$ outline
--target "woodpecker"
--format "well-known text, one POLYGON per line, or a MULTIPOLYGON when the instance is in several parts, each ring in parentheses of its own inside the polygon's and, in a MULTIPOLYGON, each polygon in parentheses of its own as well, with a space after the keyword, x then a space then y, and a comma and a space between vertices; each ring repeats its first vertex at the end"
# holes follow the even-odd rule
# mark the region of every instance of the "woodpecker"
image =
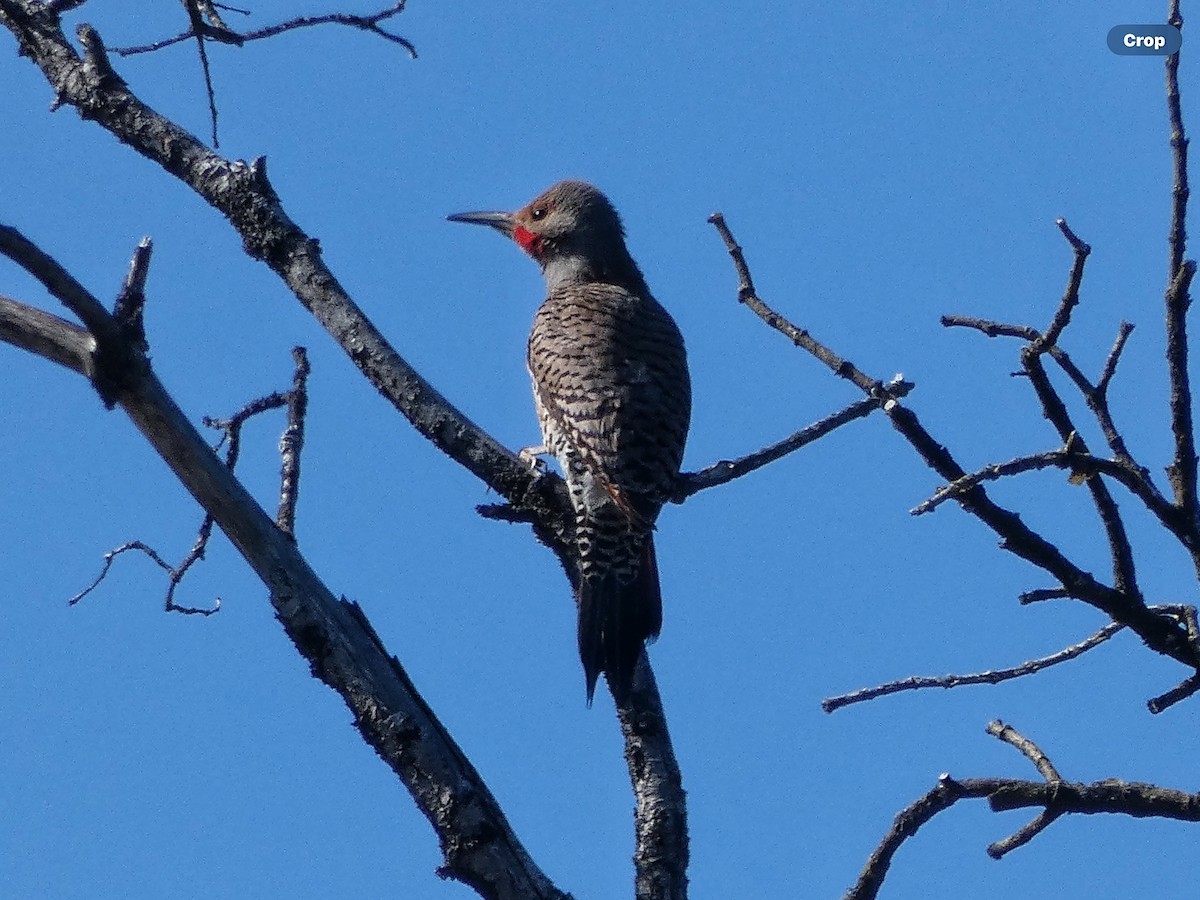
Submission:
POLYGON ((599 673, 604 672, 616 697, 627 691, 645 642, 659 636, 662 620, 662 601, 652 534, 655 522, 678 477, 690 422, 691 390, 683 338, 673 319, 651 294, 642 273, 626 248, 623 224, 613 205, 597 188, 580 181, 561 181, 516 212, 469 212, 448 216, 450 221, 489 225, 514 241, 541 266, 548 294, 535 315, 526 355, 543 444, 521 452, 524 459, 552 453, 564 474, 574 512, 578 575, 578 643, 590 707, 599 673))

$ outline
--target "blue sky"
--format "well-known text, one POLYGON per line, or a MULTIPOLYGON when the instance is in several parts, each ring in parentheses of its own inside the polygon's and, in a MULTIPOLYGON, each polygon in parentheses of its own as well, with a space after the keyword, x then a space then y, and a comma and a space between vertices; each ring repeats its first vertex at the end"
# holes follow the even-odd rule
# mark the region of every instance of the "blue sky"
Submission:
MULTIPOLYGON (((854 391, 737 306, 733 270, 706 216, 720 208, 745 248, 763 298, 878 378, 900 372, 918 384, 909 404, 968 469, 1058 445, 1014 370, 1018 345, 939 327, 943 312, 1045 325, 1063 291, 1071 256, 1053 221, 1063 215, 1094 250, 1066 347, 1095 374, 1124 318, 1138 324, 1113 387, 1113 411, 1136 456, 1157 474, 1170 460, 1161 321, 1170 179, 1161 61, 1110 54, 1104 38, 1114 23, 1163 20, 1166 3, 1079 2, 1016 14, 1011 3, 918 2, 851 16, 844 5, 796 4, 479 4, 414 2, 395 23, 421 57, 352 30, 316 29, 241 48, 211 47, 225 155, 264 156, 289 213, 316 237, 343 284, 406 358, 479 423, 514 449, 537 441, 523 345, 542 288, 536 267, 494 234, 444 222, 454 210, 516 207, 562 176, 598 183, 624 214, 632 252, 687 337, 696 398, 687 469, 754 450, 858 398, 854 391)), ((937 775, 1038 777, 1027 761, 983 732, 998 716, 1038 741, 1070 781, 1117 777, 1192 789, 1200 731, 1193 700, 1155 718, 1143 706, 1186 674, 1125 634, 1073 664, 1004 686, 901 695, 825 716, 821 698, 899 677, 1004 667, 1075 643, 1105 623, 1094 610, 1067 602, 1018 607, 1017 593, 1050 584, 955 507, 916 520, 907 513, 939 483, 882 419, 874 416, 749 477, 664 511, 658 538, 666 607, 664 635, 651 651, 690 799, 693 898, 841 896, 898 811, 933 785, 937 775)), ((0 346, 0 578, 7 596, 0 697, 0 882, 11 897, 472 897, 435 877, 437 841, 401 786, 357 735, 341 700, 313 679, 273 618, 263 590, 222 537, 181 589, 180 602, 223 601, 221 614, 205 619, 163 614, 161 574, 144 560, 122 559, 103 586, 74 609, 65 602, 96 575, 104 551, 136 537, 179 559, 191 544, 201 514, 121 414, 107 412, 79 378, 0 346)), ((155 238, 147 322, 155 369, 190 416, 222 415, 291 381, 290 346, 307 345, 314 365, 298 534, 310 562, 335 591, 357 600, 488 782, 539 865, 580 900, 629 895, 632 801, 610 701, 585 709, 569 591, 553 558, 521 527, 481 521, 473 506, 495 498, 431 447, 374 392, 269 271, 245 258, 229 225, 171 178, 68 109, 49 115, 50 90, 5 32, 0 35, 0 210, 101 297, 113 297, 138 239, 155 238)), ((1029 818, 970 803, 942 815, 899 852, 882 896, 928 900, 990 895, 999 881, 1024 896, 1189 897, 1195 826, 1112 817, 1068 818, 998 864, 983 851, 1029 818)), ((1108 570, 1100 529, 1085 494, 1052 472, 999 485, 993 494, 1100 576, 1108 570)), ((141 97, 197 134, 209 133, 196 55, 184 45, 115 63, 141 97)), ((1190 564, 1120 492, 1145 593, 1156 603, 1192 600, 1190 564)), ((68 20, 93 22, 111 47, 181 31, 178 6, 87 4, 68 20)), ((239 472, 269 509, 276 502, 278 418, 250 427, 239 472)), ((1184 34, 1184 115, 1200 130, 1198 65, 1184 34)), ((0 264, 0 292, 56 309, 12 264, 0 264)), ((252 27, 328 7, 259 0, 252 27)))

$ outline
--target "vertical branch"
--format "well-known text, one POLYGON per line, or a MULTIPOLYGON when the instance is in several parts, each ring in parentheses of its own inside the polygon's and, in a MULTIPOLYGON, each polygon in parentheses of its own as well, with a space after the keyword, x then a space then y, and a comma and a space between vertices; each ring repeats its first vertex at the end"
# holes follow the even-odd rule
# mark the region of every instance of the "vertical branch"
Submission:
MULTIPOLYGON (((1170 382, 1171 425, 1175 440, 1175 457, 1168 470, 1177 503, 1189 522, 1195 521, 1199 511, 1197 500, 1197 464, 1189 378, 1186 315, 1190 302, 1189 289, 1196 263, 1184 259, 1186 248, 1186 215, 1189 192, 1187 171, 1188 143, 1182 119, 1178 72, 1180 50, 1166 59, 1166 90, 1174 175, 1169 250, 1168 286, 1165 299, 1166 311, 1167 360, 1170 382)), ((1178 0, 1171 0, 1168 21, 1177 28, 1182 28, 1183 23, 1178 0)))
MULTIPOLYGON (((1066 446, 1085 454, 1091 452, 1075 427, 1065 404, 1050 381, 1043 364, 1043 356, 1051 352, 1079 302, 1084 270, 1091 248, 1074 233, 1065 220, 1060 218, 1056 224, 1072 248, 1074 258, 1066 289, 1051 323, 1044 333, 1034 339, 1021 353, 1022 363, 1043 409, 1043 414, 1053 425, 1066 446)), ((1085 480, 1106 533, 1112 559, 1114 588, 1129 597, 1129 602, 1144 605, 1136 581, 1136 574, 1131 545, 1117 507, 1103 479, 1095 477, 1085 480)))
MULTIPOLYGON (((1187 172, 1188 143, 1182 119, 1178 73, 1180 50, 1167 57, 1165 64, 1167 104, 1171 131, 1170 140, 1173 156, 1173 169, 1174 173, 1172 213, 1170 231, 1170 258, 1168 276, 1170 280, 1174 280, 1183 264, 1186 247, 1186 208, 1190 193, 1187 172)), ((1167 23, 1182 30, 1183 22, 1178 0, 1171 0, 1167 23)))
POLYGON ((690 856, 685 793, 677 760, 674 753, 656 681, 643 652, 638 662, 633 689, 629 695, 616 700, 618 718, 625 743, 625 753, 635 797, 635 900, 686 900, 688 893, 687 869, 690 856))
POLYGON ((287 394, 287 426, 280 442, 281 459, 281 480, 280 501, 276 521, 282 531, 294 537, 295 516, 298 499, 300 472, 300 457, 304 439, 304 430, 308 399, 307 394, 307 378, 311 370, 305 348, 297 346, 293 348, 293 357, 296 365, 292 388, 287 394))

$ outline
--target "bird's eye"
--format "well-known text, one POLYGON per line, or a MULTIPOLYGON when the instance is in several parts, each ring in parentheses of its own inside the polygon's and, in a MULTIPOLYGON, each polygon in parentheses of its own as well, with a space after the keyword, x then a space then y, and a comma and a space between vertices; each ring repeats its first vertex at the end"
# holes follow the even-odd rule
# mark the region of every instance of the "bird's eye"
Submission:
POLYGON ((533 220, 537 221, 543 219, 547 212, 547 208, 539 206, 532 209, 530 215, 533 220))

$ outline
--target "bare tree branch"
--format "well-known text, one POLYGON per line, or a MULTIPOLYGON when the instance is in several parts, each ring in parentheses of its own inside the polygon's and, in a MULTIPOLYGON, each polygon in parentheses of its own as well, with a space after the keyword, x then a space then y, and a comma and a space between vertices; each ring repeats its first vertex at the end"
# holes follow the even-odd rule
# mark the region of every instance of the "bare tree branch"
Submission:
MULTIPOLYGON (((699 491, 725 484, 779 459, 813 442, 845 424, 868 415, 880 407, 876 400, 862 400, 848 406, 842 410, 804 428, 785 439, 756 452, 732 461, 722 460, 696 472, 681 473, 675 495, 671 498, 673 502, 680 503, 699 491)), ((883 386, 890 396, 905 397, 915 386, 898 376, 883 386)))
MULTIPOLYGON (((1095 387, 1095 392, 1102 397, 1106 397, 1108 388, 1115 373, 1115 370, 1124 347, 1135 326, 1123 320, 1119 328, 1118 335, 1104 365, 1095 387)), ((1117 447, 1111 447, 1116 452, 1120 452, 1117 447)))
POLYGON ((211 607, 195 607, 178 605, 174 599, 176 591, 189 569, 203 557, 212 529, 212 519, 206 517, 200 528, 196 542, 180 564, 173 566, 165 561, 159 553, 143 541, 136 540, 125 543, 104 554, 101 571, 88 586, 68 600, 68 605, 74 605, 80 602, 104 581, 117 557, 127 552, 140 551, 168 574, 168 587, 164 602, 164 611, 192 615, 208 616, 217 613, 221 607, 221 601, 218 596, 211 607))
POLYGON ((737 244, 721 212, 715 212, 708 219, 722 238, 733 262, 738 278, 738 302, 744 304, 769 325, 790 339, 795 345, 804 349, 823 363, 835 374, 853 383, 870 397, 886 404, 887 400, 895 400, 887 392, 884 384, 868 376, 847 360, 839 356, 818 341, 807 331, 792 324, 769 307, 757 296, 749 268, 741 247, 737 244))
MULTIPOLYGON (((1022 735, 1010 726, 997 720, 987 724, 987 732, 1016 748, 1032 762, 1049 785, 1058 785, 1062 780, 1056 769, 1041 749, 1031 740, 1022 735)), ((1040 811, 1037 816, 1016 832, 1004 839, 993 843, 987 849, 988 855, 994 859, 999 860, 1010 851, 1026 844, 1063 814, 1062 810, 1048 808, 1040 811)))
POLYGON ((688 893, 687 869, 689 861, 686 797, 678 764, 672 747, 665 717, 659 713, 662 705, 654 675, 643 652, 637 665, 630 695, 617 701, 617 714, 625 744, 625 754, 635 799, 635 897, 639 900, 686 900, 688 893))
MULTIPOLYGON (((182 483, 229 538, 267 588, 280 622, 317 677, 339 692, 355 716, 358 729, 404 783, 439 836, 446 865, 441 873, 469 885, 484 897, 499 900, 542 898, 566 899, 529 857, 481 778, 409 680, 399 662, 390 656, 357 605, 336 598, 309 567, 291 535, 277 526, 203 440, 154 375, 139 349, 126 345, 123 355, 137 359, 125 372, 114 373, 114 398, 182 483)), ((31 254, 21 242, 11 240, 0 249, 16 248, 15 256, 49 288, 64 293, 64 301, 86 310, 105 333, 119 333, 117 326, 99 304, 84 303, 64 269, 43 253, 31 254)), ((53 352, 59 357, 66 355, 66 345, 53 352)), ((0 0, 0 13, 7 14, 6 0, 0 0)))
POLYGON ((994 720, 987 725, 986 731, 1004 742, 1009 744, 1017 749, 1033 763, 1039 772, 1048 783, 1054 783, 1062 780, 1056 769, 1042 750, 1032 741, 1021 734, 1010 726, 998 720, 994 720))
POLYGON ((1155 714, 1160 713, 1174 705, 1200 692, 1200 673, 1186 679, 1173 689, 1148 701, 1147 705, 1150 712, 1155 714))
MULTIPOLYGON (((1180 53, 1178 51, 1165 59, 1166 91, 1174 174, 1169 249, 1168 287, 1165 295, 1166 318, 1167 358, 1170 387, 1171 425, 1176 444, 1174 460, 1168 470, 1177 504, 1190 522, 1200 518, 1200 506, 1197 499, 1197 464, 1188 361, 1188 337, 1186 327, 1186 315, 1190 302, 1190 285, 1196 269, 1194 261, 1185 261, 1187 204, 1190 194, 1187 168, 1188 142, 1182 118, 1178 71, 1180 53)), ((1178 0, 1171 0, 1167 22, 1182 30, 1183 23, 1178 0)))
MULTIPOLYGON (((276 36, 292 30, 326 24, 337 24, 357 28, 377 35, 400 46, 415 60, 418 55, 414 45, 406 38, 380 27, 379 23, 395 16, 404 11, 407 0, 400 0, 384 10, 368 15, 355 15, 343 13, 334 13, 317 16, 303 16, 257 30, 241 33, 226 29, 227 35, 232 36, 237 40, 226 38, 223 42, 241 44, 276 36)), ((113 52, 125 56, 153 52, 189 39, 196 35, 195 25, 190 31, 149 44, 130 47, 112 48, 113 52)), ((205 36, 216 37, 205 30, 205 36)))
MULTIPOLYGON (((1182 662, 1190 668, 1200 667, 1200 646, 1190 640, 1176 620, 1153 613, 1137 598, 1104 584, 1067 558, 1060 549, 1022 521, 1019 515, 993 502, 979 483, 954 497, 962 508, 988 526, 1002 538, 1001 547, 1055 576, 1066 593, 1091 605, 1134 630, 1151 649, 1182 662)), ((839 376, 847 378, 879 403, 894 428, 912 445, 928 466, 951 484, 968 476, 950 452, 929 433, 913 412, 888 393, 882 383, 868 376, 773 310, 756 295, 745 258, 720 213, 710 217, 730 253, 739 281, 738 298, 769 325, 821 360, 839 376)))
MULTIPOLYGON (((0 0, 0 22, 17 36, 23 54, 35 62, 56 92, 56 105, 70 105, 191 188, 227 218, 240 235, 248 255, 267 264, 342 347, 355 365, 424 437, 502 496, 523 520, 531 523, 536 537, 556 554, 573 584, 579 578, 572 549, 573 522, 564 487, 558 476, 537 474, 449 403, 394 350, 346 293, 321 258, 319 244, 288 217, 267 176, 264 159, 248 164, 223 159, 184 130, 145 105, 114 72, 97 31, 82 25, 78 36, 85 52, 81 58, 62 33, 58 19, 32 0, 0 0)), ((660 708, 637 710, 641 719, 659 719, 663 726, 640 734, 639 754, 656 739, 655 755, 666 760, 672 752, 660 708)), ((673 846, 686 839, 686 832, 654 834, 646 845, 673 846)), ((668 827, 681 818, 653 817, 646 820, 652 827, 668 827)), ((632 700, 658 703, 657 692, 641 692, 632 700)), ((663 769, 669 776, 675 765, 663 769)), ((682 787, 673 788, 682 799, 682 787)))
POLYGON ((1037 766, 1045 781, 1040 783, 1011 779, 981 778, 958 781, 943 773, 935 787, 897 815, 892 827, 870 856, 857 882, 844 896, 844 900, 874 900, 901 845, 934 817, 963 799, 987 799, 992 810, 997 812, 1020 808, 1041 807, 1038 816, 1014 834, 989 846, 988 854, 996 859, 1024 844, 1056 819, 1066 814, 1118 814, 1136 817, 1155 817, 1200 823, 1200 794, 1191 794, 1154 785, 1110 779, 1089 784, 1062 782, 1055 768, 1034 743, 1002 723, 994 722, 988 725, 988 732, 1018 749, 1037 766))
MULTIPOLYGON (((1045 332, 1023 349, 1021 357, 1025 370, 1043 408, 1043 413, 1056 429, 1066 446, 1074 445, 1081 453, 1090 454, 1086 442, 1078 432, 1062 399, 1049 379, 1041 359, 1056 342, 1069 321, 1071 313, 1078 304, 1085 264, 1091 248, 1077 237, 1061 217, 1056 223, 1074 250, 1074 260, 1066 290, 1052 321, 1045 332)), ((1105 483, 1100 479, 1087 479, 1086 483, 1107 536, 1112 562, 1114 587, 1132 605, 1144 605, 1137 582, 1132 549, 1118 509, 1105 483)))
POLYGON ((1084 640, 1048 656, 1027 661, 1015 667, 962 675, 926 676, 915 676, 825 699, 821 705, 824 712, 831 713, 846 706, 905 691, 933 688, 948 689, 967 685, 988 684, 997 684, 1008 680, 1031 675, 1050 667, 1076 658, 1104 642, 1127 626, 1112 621, 1084 640))
MULTIPOLYGON (((1070 457, 1070 468, 1075 472, 1087 474, 1103 473, 1127 487, 1189 551, 1200 574, 1200 522, 1187 520, 1179 508, 1162 493, 1152 479, 1150 471, 1131 456, 1122 437, 1113 422, 1108 406, 1107 391, 1122 349, 1134 326, 1123 323, 1096 385, 1092 385, 1062 348, 1054 345, 1047 351, 1076 385, 1095 415, 1115 458, 1107 460, 1078 452, 1070 457)), ((990 337, 1003 336, 1017 337, 1031 343, 1038 340, 1040 333, 1033 327, 1001 323, 971 317, 946 315, 941 318, 943 326, 972 328, 990 337)), ((928 512, 943 501, 942 493, 954 487, 950 484, 913 512, 928 512)), ((989 466, 959 482, 968 487, 974 478, 990 480, 994 466, 989 466)), ((997 468, 1014 467, 1013 474, 1030 470, 1015 460, 997 468)), ((1059 456, 1047 455, 1047 465, 1061 465, 1064 460, 1059 456)), ((1074 447, 1079 451, 1077 436, 1074 447)), ((1031 468, 1042 468, 1034 463, 1031 468)))
POLYGON ((1068 599, 1071 595, 1063 588, 1049 588, 1047 589, 1037 589, 1025 592, 1018 596, 1018 602, 1023 605, 1027 605, 1053 599, 1068 599))
POLYGON ((298 500, 301 465, 301 452, 303 447, 305 423, 308 402, 307 383, 310 367, 305 348, 296 346, 292 352, 296 367, 291 390, 287 393, 287 427, 280 441, 281 471, 280 504, 275 521, 285 533, 295 536, 295 519, 298 500))
POLYGON ((139 351, 133 350, 122 329, 101 303, 62 267, 14 228, 0 225, 0 253, 8 257, 36 278, 82 322, 95 341, 95 348, 90 355, 88 374, 106 406, 112 407, 116 395, 121 389, 121 382, 127 375, 136 374, 137 367, 146 365, 145 356, 139 351))
POLYGON ((96 343, 90 332, 60 318, 9 298, 0 296, 0 340, 44 358, 90 378, 93 368, 93 355, 96 343))

